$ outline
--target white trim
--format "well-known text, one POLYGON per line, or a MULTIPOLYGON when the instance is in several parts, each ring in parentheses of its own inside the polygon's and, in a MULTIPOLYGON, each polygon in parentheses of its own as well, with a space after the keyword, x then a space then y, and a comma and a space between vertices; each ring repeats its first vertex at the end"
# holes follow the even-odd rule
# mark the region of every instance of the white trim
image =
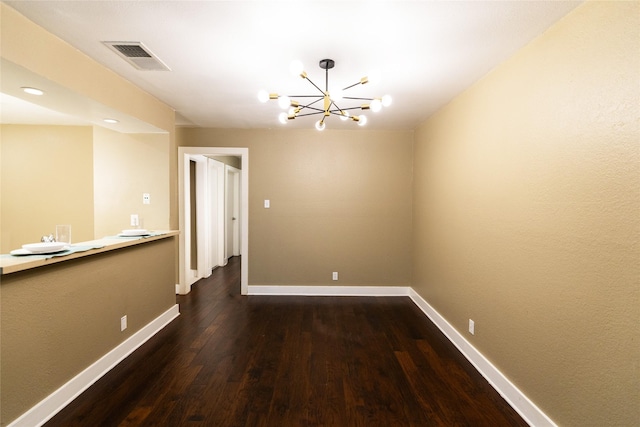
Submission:
MULTIPOLYGON (((179 180, 180 208, 180 224, 179 247, 185 249, 179 252, 179 281, 180 285, 179 294, 185 294, 189 292, 192 284, 196 282, 200 277, 197 270, 193 270, 190 265, 191 255, 191 233, 186 231, 191 229, 191 211, 190 188, 191 175, 190 171, 191 167, 191 161, 195 162, 196 169, 194 177, 197 181, 202 168, 197 165, 207 161, 204 156, 193 155, 186 153, 179 163, 179 170, 180 176, 179 180)), ((200 251, 197 262, 200 266, 203 251, 200 251)), ((199 211, 196 216, 202 220, 203 216, 199 211)), ((196 185, 199 189, 202 185, 196 185)))
MULTIPOLYGON (((408 296, 454 345, 476 369, 508 403, 529 425, 539 427, 547 426, 556 427, 558 426, 503 374, 459 333, 454 327, 410 287, 400 286, 279 286, 247 286, 247 295, 318 296, 408 296)), ((41 426, 90 386, 179 315, 179 305, 172 307, 61 387, 10 424, 7 427, 41 426)), ((176 291, 181 287, 176 284, 176 291)))
POLYGON ((178 147, 178 170, 179 226, 180 231, 179 238, 179 270, 180 274, 179 287, 179 294, 187 294, 190 289, 189 279, 185 271, 185 256, 187 248, 185 246, 185 181, 184 173, 185 166, 184 157, 194 155, 227 155, 240 156, 242 164, 240 183, 241 188, 240 217, 240 251, 242 258, 241 267, 240 290, 242 295, 247 295, 249 275, 249 228, 248 224, 249 218, 249 204, 248 200, 249 186, 249 149, 245 147, 178 147))
POLYGON ((224 171, 225 178, 224 205, 225 206, 224 213, 224 251, 225 263, 231 257, 240 255, 239 243, 240 227, 241 222, 239 209, 240 205, 240 176, 241 170, 229 165, 224 164, 224 171), (231 218, 235 218, 235 221, 229 218, 229 211, 231 211, 231 218), (229 192, 229 186, 233 188, 229 192), (231 227, 231 232, 228 231, 231 227))
POLYGON ((408 296, 439 329, 446 337, 505 400, 529 425, 538 427, 555 426, 557 425, 483 355, 464 338, 453 326, 410 287, 395 286, 248 286, 248 295, 317 296, 408 296))
POLYGON ((88 388, 124 359, 172 321, 179 316, 179 305, 176 304, 127 339, 77 375, 51 394, 8 425, 8 427, 38 427, 44 424, 88 388))
POLYGON ((303 296, 407 296, 410 288, 403 286, 276 286, 259 286, 248 286, 248 295, 285 295, 292 296, 296 295, 303 296))
POLYGON ((411 299, 472 364, 476 369, 509 404, 529 425, 539 427, 557 425, 541 410, 501 372, 460 334, 452 325, 410 287, 408 295, 411 299))
MULTIPOLYGON (((203 156, 192 156, 196 163, 196 230, 204 230, 205 233, 208 233, 208 218, 210 213, 208 207, 208 188, 207 175, 208 171, 207 166, 207 158, 203 156)), ((209 246, 206 239, 196 239, 197 249, 197 267, 195 280, 211 276, 211 269, 208 265, 209 246)), ((190 233, 186 233, 187 237, 191 238, 190 233)))
POLYGON ((224 217, 225 195, 225 164, 211 158, 207 158, 208 170, 208 185, 211 187, 207 193, 209 198, 207 204, 209 211, 208 216, 212 221, 207 221, 208 227, 206 234, 209 238, 209 254, 207 258, 207 268, 210 273, 216 267, 226 265, 227 261, 224 257, 224 244, 225 226, 224 217))

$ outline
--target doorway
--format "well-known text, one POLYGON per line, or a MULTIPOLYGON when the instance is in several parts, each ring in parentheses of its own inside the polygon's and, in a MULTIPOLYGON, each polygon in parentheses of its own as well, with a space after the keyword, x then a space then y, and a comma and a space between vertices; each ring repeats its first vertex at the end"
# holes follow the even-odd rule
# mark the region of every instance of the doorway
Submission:
POLYGON ((241 179, 240 170, 229 165, 225 165, 225 182, 226 186, 225 191, 225 231, 224 235, 225 247, 225 256, 226 260, 233 256, 240 256, 240 226, 239 222, 240 212, 240 183, 241 179))
POLYGON ((176 293, 185 294, 189 292, 192 284, 201 278, 208 277, 215 266, 225 265, 230 256, 241 256, 241 294, 246 295, 248 291, 248 175, 249 169, 248 148, 208 147, 179 147, 178 185, 180 224, 179 249, 179 283, 176 287, 176 293), (211 159, 215 156, 234 156, 240 158, 241 168, 236 168, 211 159))

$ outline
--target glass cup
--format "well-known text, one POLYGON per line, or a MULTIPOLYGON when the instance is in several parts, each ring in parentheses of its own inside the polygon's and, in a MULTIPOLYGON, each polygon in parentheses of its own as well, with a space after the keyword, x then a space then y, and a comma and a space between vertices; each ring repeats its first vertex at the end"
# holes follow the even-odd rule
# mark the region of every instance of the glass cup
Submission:
POLYGON ((70 244, 71 242, 71 225, 56 225, 56 241, 59 242, 70 244))

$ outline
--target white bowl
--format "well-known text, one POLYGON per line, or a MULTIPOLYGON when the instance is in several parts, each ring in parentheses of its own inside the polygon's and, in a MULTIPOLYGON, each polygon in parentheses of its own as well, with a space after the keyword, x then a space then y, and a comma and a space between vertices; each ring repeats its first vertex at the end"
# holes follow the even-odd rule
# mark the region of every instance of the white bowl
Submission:
POLYGON ((63 250, 67 247, 68 243, 64 242, 43 242, 39 243, 35 243, 22 245, 22 248, 32 253, 37 254, 42 254, 58 252, 63 250))
POLYGON ((148 230, 144 229, 126 229, 128 230, 124 230, 119 234, 122 236, 140 236, 147 235, 149 234, 148 230))

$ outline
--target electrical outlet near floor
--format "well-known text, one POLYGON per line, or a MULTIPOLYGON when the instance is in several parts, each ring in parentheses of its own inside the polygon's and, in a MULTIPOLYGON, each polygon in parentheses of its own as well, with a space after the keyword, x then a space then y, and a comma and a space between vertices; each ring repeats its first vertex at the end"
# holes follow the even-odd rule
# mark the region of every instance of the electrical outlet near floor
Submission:
POLYGON ((473 320, 469 319, 469 333, 473 335, 475 335, 475 322, 473 320))
POLYGON ((127 315, 125 315, 121 317, 121 331, 124 331, 127 327, 127 315))
POLYGON ((333 281, 337 281, 338 279, 338 272, 333 272, 332 275, 332 279, 333 281))

